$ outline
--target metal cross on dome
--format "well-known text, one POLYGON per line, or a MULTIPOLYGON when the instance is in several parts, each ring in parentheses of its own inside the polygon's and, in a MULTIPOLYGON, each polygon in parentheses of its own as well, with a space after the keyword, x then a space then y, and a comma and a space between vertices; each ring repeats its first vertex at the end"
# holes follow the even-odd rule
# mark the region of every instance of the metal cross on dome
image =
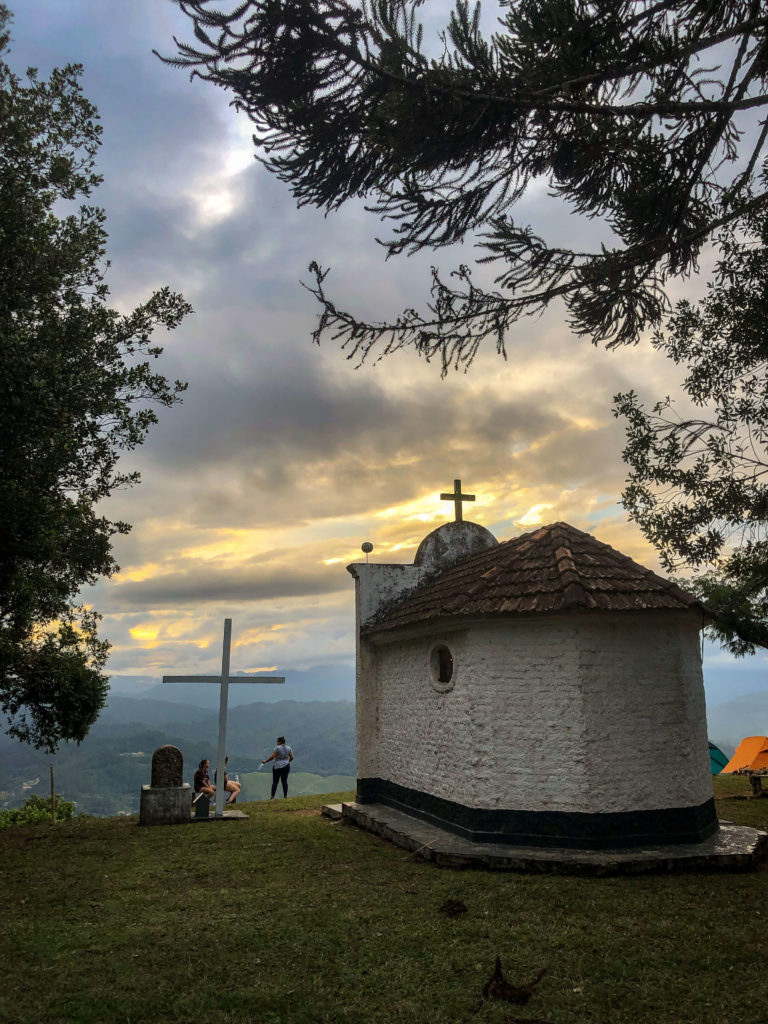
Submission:
POLYGON ((460 479, 454 479, 454 492, 444 492, 440 494, 440 500, 452 500, 455 505, 455 522, 463 522, 462 507, 462 502, 467 501, 475 501, 475 495, 471 494, 461 494, 461 483, 460 479))

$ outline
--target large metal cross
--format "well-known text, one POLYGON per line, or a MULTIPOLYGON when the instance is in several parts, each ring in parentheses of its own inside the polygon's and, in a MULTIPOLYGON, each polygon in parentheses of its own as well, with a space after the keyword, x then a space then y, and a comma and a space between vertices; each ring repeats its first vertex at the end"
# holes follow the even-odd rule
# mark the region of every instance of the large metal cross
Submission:
POLYGON ((475 495, 465 494, 461 494, 461 481, 457 478, 454 482, 454 492, 444 492, 440 494, 440 499, 454 501, 455 505, 455 522, 463 522, 462 507, 462 501, 475 501, 475 495))
POLYGON ((224 775, 224 763, 226 751, 226 732, 228 689, 230 683, 284 684, 285 680, 284 676, 269 676, 249 675, 229 676, 232 619, 226 618, 224 622, 222 669, 220 676, 163 676, 163 683, 211 683, 220 685, 220 700, 217 762, 217 781, 215 801, 215 817, 222 817, 225 790, 224 775))

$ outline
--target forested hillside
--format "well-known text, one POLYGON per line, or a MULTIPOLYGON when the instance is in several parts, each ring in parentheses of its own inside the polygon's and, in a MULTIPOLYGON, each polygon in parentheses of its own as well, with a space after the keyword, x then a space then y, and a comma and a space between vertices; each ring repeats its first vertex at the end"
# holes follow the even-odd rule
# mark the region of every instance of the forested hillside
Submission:
MULTIPOLYGON (((64 744, 53 758, 1 734, 0 739, 0 808, 17 806, 30 793, 46 794, 49 790, 49 764, 54 764, 57 793, 76 802, 78 811, 101 816, 138 812, 141 786, 150 781, 152 752, 159 746, 168 743, 178 746, 184 757, 184 778, 191 783, 194 769, 204 756, 215 761, 218 729, 217 712, 184 704, 113 696, 81 746, 64 744)), ((230 710, 227 737, 231 768, 242 776, 258 769, 261 759, 269 755, 279 734, 284 734, 295 751, 294 772, 351 776, 355 775, 355 707, 353 702, 284 701, 255 703, 230 710)))

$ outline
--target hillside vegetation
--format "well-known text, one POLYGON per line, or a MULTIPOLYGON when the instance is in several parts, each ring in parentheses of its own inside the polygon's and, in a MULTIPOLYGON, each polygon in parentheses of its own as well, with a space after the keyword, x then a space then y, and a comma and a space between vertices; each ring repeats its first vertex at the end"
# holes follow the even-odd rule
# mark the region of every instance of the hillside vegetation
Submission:
MULTIPOLYGON (((521 1021, 577 1024, 754 1024, 765 1019, 768 979, 763 959, 768 867, 747 874, 702 874, 598 879, 442 870, 345 823, 336 824, 320 817, 320 799, 313 797, 247 804, 248 821, 143 829, 132 819, 108 819, 4 829, 0 834, 0 850, 6 882, 0 947, 8 979, 0 994, 0 1018, 15 1024, 375 1024, 510 1024, 521 1021), (526 1007, 482 997, 498 955, 510 983, 522 986, 547 969, 526 1007), (440 909, 450 900, 461 900, 467 910, 453 918, 440 909)), ((719 802, 719 814, 731 820, 768 824, 768 801, 729 800, 719 802)), ((747 792, 744 779, 716 780, 718 791, 747 792)))
MULTIPOLYGON (((218 712, 178 703, 110 696, 109 703, 81 745, 64 744, 53 758, 0 734, 0 809, 18 806, 29 794, 49 794, 49 762, 54 761, 57 792, 76 802, 79 812, 102 816, 138 812, 141 786, 150 782, 152 752, 167 742, 180 748, 184 758, 184 779, 191 784, 197 763, 205 756, 215 762, 218 732, 218 712)), ((257 703, 230 709, 227 740, 232 771, 242 776, 257 770, 261 760, 271 753, 277 736, 284 733, 295 751, 294 771, 317 776, 355 776, 355 707, 352 702, 286 701, 257 703)), ((257 798, 265 792, 260 787, 249 793, 247 783, 244 797, 257 798)), ((315 792, 327 792, 327 786, 319 782, 315 792)))

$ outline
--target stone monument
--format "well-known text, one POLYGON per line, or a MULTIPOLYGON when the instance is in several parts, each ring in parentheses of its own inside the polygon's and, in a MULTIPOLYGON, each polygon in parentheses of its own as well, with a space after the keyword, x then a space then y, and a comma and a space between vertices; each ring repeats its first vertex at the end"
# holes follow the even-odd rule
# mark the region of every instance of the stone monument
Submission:
POLYGON ((167 744, 156 749, 152 757, 151 774, 151 784, 142 786, 140 806, 140 825, 160 825, 188 823, 191 817, 192 790, 189 784, 183 783, 183 759, 181 751, 173 745, 167 744))

